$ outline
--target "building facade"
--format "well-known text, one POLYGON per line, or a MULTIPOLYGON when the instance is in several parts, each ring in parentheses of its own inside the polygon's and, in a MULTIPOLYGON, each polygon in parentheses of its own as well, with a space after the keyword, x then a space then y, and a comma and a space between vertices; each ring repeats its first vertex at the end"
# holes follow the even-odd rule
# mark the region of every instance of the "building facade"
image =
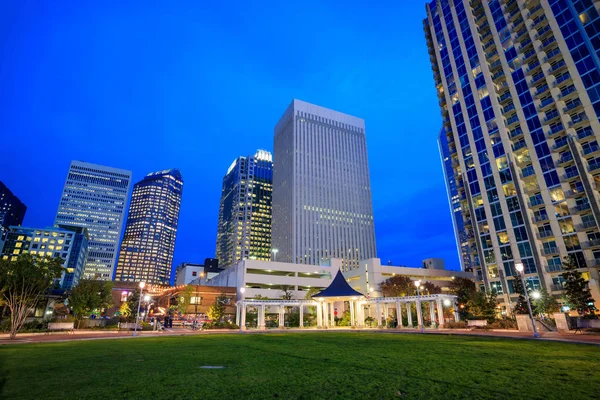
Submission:
POLYGON ((364 294, 368 294, 372 297, 382 297, 380 285, 388 279, 394 276, 402 276, 407 277, 415 281, 419 279, 422 283, 429 282, 441 288, 443 293, 450 294, 450 283, 457 277, 473 280, 473 274, 470 272, 446 270, 443 265, 443 260, 439 259, 429 259, 423 260, 423 267, 392 266, 386 265, 382 265, 380 259, 376 258, 369 259, 361 261, 358 268, 353 270, 344 272, 343 275, 352 288, 364 294))
POLYGON ((275 127, 274 152, 273 217, 273 246, 277 251, 277 261, 292 263, 319 265, 322 261, 333 258, 343 259, 343 269, 357 268, 359 260, 375 257, 376 249, 364 120, 294 99, 275 127))
POLYGON ((3 238, 5 238, 10 226, 18 226, 22 225, 27 208, 23 202, 15 195, 12 192, 1 180, 0 183, 0 250, 1 250, 3 238))
POLYGON ((438 146, 440 153, 449 203, 459 258, 462 270, 472 270, 472 264, 470 252, 470 244, 468 239, 473 237, 473 231, 465 229, 460 198, 454 176, 454 169, 452 163, 452 156, 449 148, 446 130, 442 128, 438 137, 438 146))
POLYGON ((171 274, 183 187, 183 180, 180 171, 176 169, 171 169, 150 173, 134 186, 115 276, 115 280, 130 282, 146 282, 151 284, 170 285, 171 274))
POLYGON ((2 252, 2 259, 16 261, 20 255, 28 254, 53 258, 57 257, 62 259, 65 270, 56 285, 62 289, 68 290, 77 284, 82 275, 88 251, 88 234, 86 228, 63 225, 55 227, 40 229, 14 226, 10 227, 2 252))
POLYGON ((185 262, 178 265, 175 269, 175 275, 174 284, 175 286, 182 285, 186 285, 194 280, 202 277, 204 273, 204 265, 192 263, 185 262))
POLYGON ((83 273, 84 278, 107 280, 112 279, 124 217, 131 179, 131 172, 124 170, 78 161, 72 161, 69 170, 56 216, 54 225, 69 225, 87 228, 89 236, 89 250, 83 273))
POLYGON ((222 268, 226 268, 243 259, 270 260, 271 254, 272 178, 273 162, 271 153, 259 149, 253 156, 241 157, 234 160, 223 179, 217 234, 216 255, 222 268))
POLYGON ((600 181, 600 126, 598 120, 600 109, 599 39, 596 27, 599 23, 598 2, 553 0, 519 1, 444 0, 428 3, 424 26, 456 184, 466 229, 473 230, 469 250, 478 285, 483 290, 496 290, 506 309, 516 299, 513 284, 518 277, 514 267, 516 262, 524 263, 526 280, 530 288, 544 287, 559 298, 563 293, 562 260, 571 255, 590 284, 594 298, 599 302, 598 271, 600 264, 600 199, 598 190, 600 181))

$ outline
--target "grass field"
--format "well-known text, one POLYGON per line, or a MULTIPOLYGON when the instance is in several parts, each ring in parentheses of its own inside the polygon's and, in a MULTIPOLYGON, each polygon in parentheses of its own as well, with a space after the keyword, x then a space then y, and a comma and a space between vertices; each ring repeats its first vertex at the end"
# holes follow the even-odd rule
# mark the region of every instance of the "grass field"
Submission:
POLYGON ((299 333, 254 335, 205 335, 178 337, 146 338, 0 346, 0 398, 5 399, 260 399, 371 399, 452 399, 508 398, 521 399, 576 399, 597 398, 600 388, 600 347, 552 342, 457 336, 361 333, 299 333), (225 369, 202 369, 201 366, 225 366, 225 369))

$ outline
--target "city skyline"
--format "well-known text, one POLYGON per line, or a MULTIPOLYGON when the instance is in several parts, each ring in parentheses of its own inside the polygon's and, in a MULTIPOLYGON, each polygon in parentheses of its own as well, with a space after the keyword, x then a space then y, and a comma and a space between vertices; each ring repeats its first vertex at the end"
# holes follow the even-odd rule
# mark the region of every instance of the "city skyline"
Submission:
MULTIPOLYGON (((38 147, 0 159, 1 178, 28 207, 25 226, 46 226, 52 224, 52 214, 58 204, 63 175, 70 161, 76 159, 133 171, 133 181, 139 181, 146 172, 160 168, 179 168, 186 177, 186 193, 182 206, 174 264, 200 261, 214 255, 214 238, 222 175, 233 158, 260 148, 272 151, 273 127, 293 97, 366 119, 369 133, 369 155, 378 256, 395 264, 420 265, 422 258, 443 257, 449 267, 457 269, 459 265, 435 137, 441 123, 422 27, 424 4, 416 2, 381 10, 366 10, 348 4, 342 11, 333 6, 311 5, 321 11, 274 26, 275 33, 261 29, 266 17, 244 4, 231 15, 212 5, 201 12, 194 6, 187 10, 162 6, 155 10, 141 10, 125 5, 112 17, 87 4, 81 9, 68 9, 58 5, 22 14, 19 5, 5 5, 10 8, 0 17, 21 20, 20 24, 2 24, 20 39, 4 42, 0 50, 6 62, 2 81, 8 111, 0 121, 0 129, 11 134, 54 138, 58 148, 53 153, 38 147), (253 19, 257 24, 242 23, 235 35, 218 30, 220 46, 213 45, 207 30, 189 16, 202 14, 208 20, 253 19), (300 40, 300 27, 308 23, 325 28, 301 40, 311 40, 311 56, 297 60, 296 50, 282 44, 300 40), (398 156, 420 171, 419 176, 392 168, 398 156), (38 64, 29 66, 15 48, 27 48, 40 59, 38 64), (159 40, 149 42, 137 40, 134 31, 155 34, 159 40), (137 12, 145 14, 122 25, 118 19, 137 12), (31 95, 41 109, 32 120, 31 95), (156 27, 147 22, 160 15, 164 25, 156 27), (264 51, 248 53, 256 43, 263 43, 264 51), (27 165, 28 173, 13 173, 18 165, 27 165), (364 52, 359 58, 351 56, 357 45, 364 52), (22 28, 37 36, 32 42, 22 28), (231 54, 244 54, 243 64, 231 54), (403 43, 406 36, 414 37, 414 43, 403 43), (61 24, 50 23, 60 13, 61 24), (237 117, 229 118, 230 110, 236 109, 237 117), (440 229, 430 230, 432 224, 439 224, 440 229), (118 53, 119 63, 112 61, 118 53)), ((291 16, 298 12, 290 5, 280 4, 274 12, 291 16)))

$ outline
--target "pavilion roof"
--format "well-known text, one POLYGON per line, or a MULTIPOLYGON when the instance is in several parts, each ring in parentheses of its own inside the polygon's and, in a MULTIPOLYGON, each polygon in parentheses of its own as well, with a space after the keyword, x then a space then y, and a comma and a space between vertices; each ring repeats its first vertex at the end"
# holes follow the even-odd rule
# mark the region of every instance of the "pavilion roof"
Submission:
POLYGON ((353 289, 348 283, 344 277, 341 271, 338 270, 337 274, 329 286, 325 289, 320 292, 313 295, 312 298, 327 297, 351 297, 358 296, 362 298, 363 294, 353 289))

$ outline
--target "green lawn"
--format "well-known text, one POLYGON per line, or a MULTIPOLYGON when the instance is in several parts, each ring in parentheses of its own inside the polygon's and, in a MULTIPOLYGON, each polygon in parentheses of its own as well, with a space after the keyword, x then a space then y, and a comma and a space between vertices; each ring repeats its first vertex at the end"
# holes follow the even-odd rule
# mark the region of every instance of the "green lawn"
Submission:
POLYGON ((304 333, 252 335, 211 335, 90 341, 0 346, 0 399, 7 399, 214 399, 340 399, 349 398, 368 399, 418 398, 463 399, 498 398, 575 399, 597 398, 600 391, 600 346, 476 337, 406 334, 349 333, 304 333), (200 369, 204 365, 225 366, 225 369, 200 369))

